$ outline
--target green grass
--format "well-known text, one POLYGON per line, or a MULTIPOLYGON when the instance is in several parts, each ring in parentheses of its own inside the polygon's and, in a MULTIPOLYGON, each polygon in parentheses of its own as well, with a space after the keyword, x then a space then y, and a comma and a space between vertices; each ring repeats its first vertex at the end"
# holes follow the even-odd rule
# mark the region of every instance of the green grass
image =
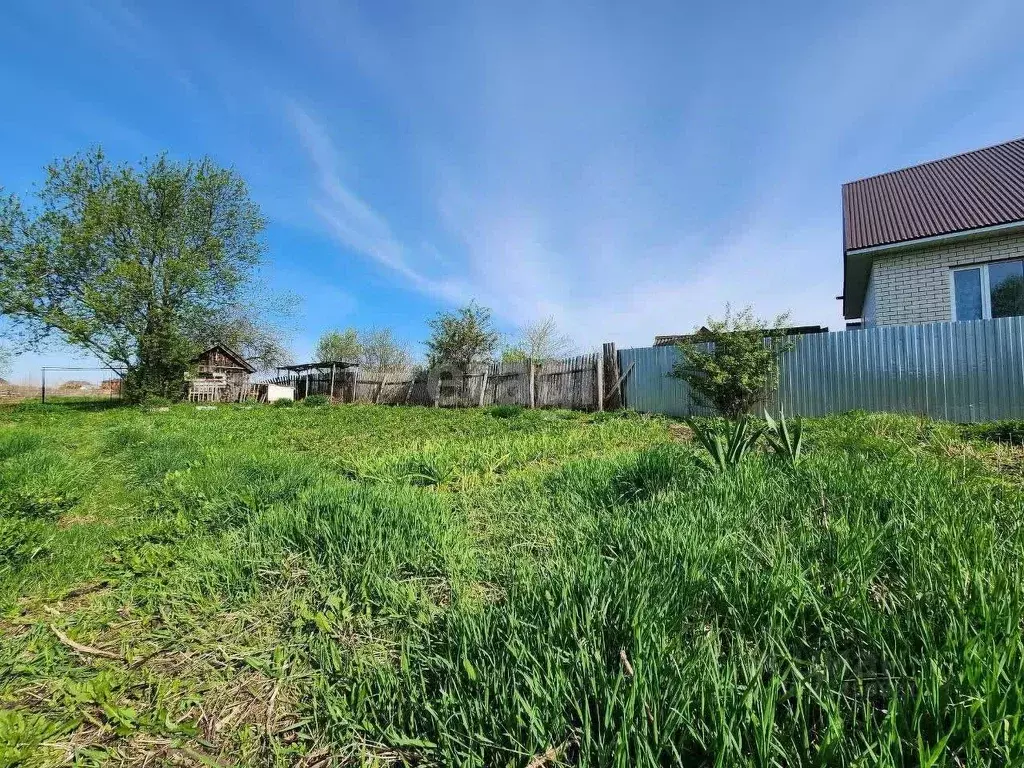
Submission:
POLYGON ((76 764, 391 764, 484 766, 567 765, 1006 765, 1024 762, 1024 503, 1019 482, 1024 449, 946 423, 862 413, 804 423, 804 457, 794 466, 761 449, 736 468, 715 474, 700 468, 698 446, 673 439, 680 431, 665 420, 636 416, 494 409, 461 411, 364 406, 141 409, 27 404, 0 413, 0 766, 76 764))

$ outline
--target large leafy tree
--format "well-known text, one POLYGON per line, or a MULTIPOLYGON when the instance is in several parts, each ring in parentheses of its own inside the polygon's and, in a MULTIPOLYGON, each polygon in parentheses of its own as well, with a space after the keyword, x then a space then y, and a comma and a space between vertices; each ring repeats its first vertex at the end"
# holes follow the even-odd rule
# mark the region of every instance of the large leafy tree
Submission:
POLYGON ((360 341, 358 332, 354 327, 343 330, 330 330, 323 333, 319 340, 314 354, 318 362, 356 361, 360 360, 362 353, 362 345, 360 341))
POLYGON ((126 369, 126 395, 137 399, 149 394, 176 395, 189 360, 200 344, 211 340, 238 319, 241 307, 257 307, 246 299, 262 254, 264 221, 243 180, 232 170, 219 167, 210 160, 177 162, 164 155, 133 165, 112 163, 98 148, 49 165, 34 208, 28 209, 14 196, 0 196, 0 312, 10 317, 31 345, 53 336, 92 353, 109 366, 126 369))
POLYGON ((391 328, 378 328, 369 330, 363 334, 361 340, 362 352, 360 360, 362 368, 371 374, 383 377, 389 377, 405 373, 411 366, 412 358, 407 346, 395 336, 391 328))
POLYGON ((390 328, 376 328, 360 331, 352 327, 342 331, 334 330, 325 332, 319 339, 315 353, 317 360, 322 362, 341 361, 358 362, 364 371, 377 376, 391 376, 405 372, 411 367, 412 359, 408 347, 398 339, 390 328))
POLYGON ((491 361, 494 357, 500 341, 500 335, 494 327, 490 310, 474 302, 470 303, 454 312, 441 312, 427 323, 432 333, 426 343, 429 365, 449 364, 465 369, 471 364, 491 361))

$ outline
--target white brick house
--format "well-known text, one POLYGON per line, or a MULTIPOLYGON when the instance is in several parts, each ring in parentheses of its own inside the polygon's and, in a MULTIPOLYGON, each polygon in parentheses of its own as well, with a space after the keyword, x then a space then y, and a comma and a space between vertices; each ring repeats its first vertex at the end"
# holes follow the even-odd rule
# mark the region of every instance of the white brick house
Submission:
POLYGON ((1024 138, 996 146, 846 184, 843 188, 844 237, 844 315, 853 327, 969 320, 1024 314, 1024 138))

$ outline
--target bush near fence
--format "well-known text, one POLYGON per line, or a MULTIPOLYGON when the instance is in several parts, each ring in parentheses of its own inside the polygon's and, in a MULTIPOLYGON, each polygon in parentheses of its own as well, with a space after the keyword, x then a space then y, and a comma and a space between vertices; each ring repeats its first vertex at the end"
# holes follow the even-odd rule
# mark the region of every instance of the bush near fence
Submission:
MULTIPOLYGON (((868 328, 861 330, 793 336, 794 348, 782 356, 778 388, 767 396, 766 406, 774 410, 782 407, 788 415, 823 416, 856 410, 913 413, 956 422, 973 422, 1024 418, 1024 316, 977 321, 868 328)), ((686 383, 669 375, 680 353, 676 347, 653 347, 620 350, 620 366, 631 372, 625 392, 627 407, 644 412, 678 416, 705 415, 708 411, 694 403, 686 383)))

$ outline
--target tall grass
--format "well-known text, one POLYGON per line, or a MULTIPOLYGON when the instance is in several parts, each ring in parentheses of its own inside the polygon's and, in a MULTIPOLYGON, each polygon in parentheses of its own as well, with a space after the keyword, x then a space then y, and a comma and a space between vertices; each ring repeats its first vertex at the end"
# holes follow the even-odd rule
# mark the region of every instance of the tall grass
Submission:
MULTIPOLYGON (((906 418, 861 415, 805 422, 802 460, 790 466, 759 450, 729 473, 702 472, 694 446, 670 442, 665 424, 657 420, 521 412, 505 414, 348 406, 335 408, 101 413, 68 415, 62 458, 23 458, 44 449, 55 416, 14 414, 0 447, 7 487, 30 488, 19 461, 61 468, 101 455, 116 476, 144 483, 132 497, 67 476, 73 504, 59 519, 114 498, 105 539, 118 554, 96 571, 119 579, 117 610, 133 604, 148 629, 130 642, 166 642, 170 626, 204 626, 211 614, 242 616, 268 601, 281 604, 282 619, 268 628, 274 643, 258 663, 291 685, 298 741, 273 732, 257 747, 238 729, 232 749, 254 765, 321 751, 344 760, 468 766, 579 765, 1012 765, 1024 762, 1024 521, 1021 488, 986 464, 986 445, 964 443, 954 427, 906 418)), ((44 558, 16 568, 7 588, 30 595, 29 575, 60 567, 52 541, 44 558)), ((67 714, 52 704, 20 710, 18 729, 38 714, 60 723, 67 714)), ((41 516, 42 536, 73 537, 57 520, 41 516)), ((39 676, 88 674, 71 659, 39 676)), ((83 608, 82 626, 98 626, 98 614, 83 608)), ((185 632, 177 641, 199 653, 185 632)))

